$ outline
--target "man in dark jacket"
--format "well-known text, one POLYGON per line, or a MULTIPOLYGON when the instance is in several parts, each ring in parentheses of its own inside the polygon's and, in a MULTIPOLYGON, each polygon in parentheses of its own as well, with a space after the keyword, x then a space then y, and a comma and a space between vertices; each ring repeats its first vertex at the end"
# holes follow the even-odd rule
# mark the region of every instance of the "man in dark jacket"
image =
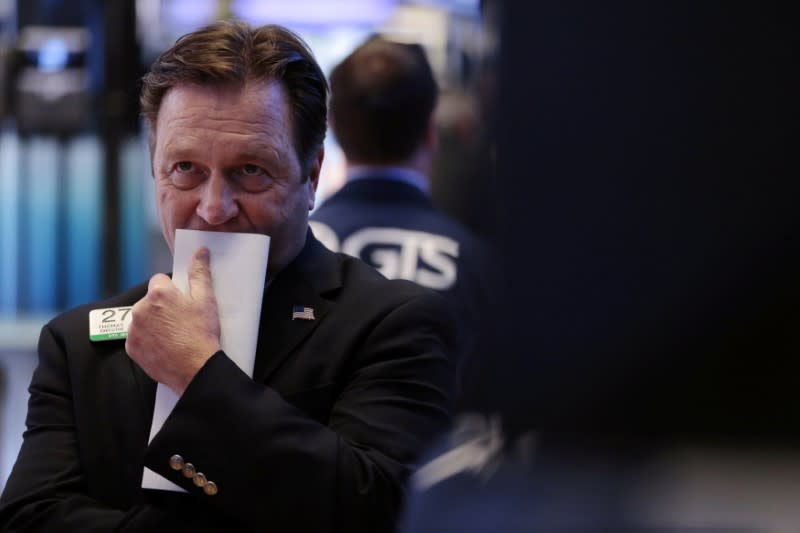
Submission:
POLYGON ((487 252, 483 244, 459 223, 434 207, 431 202, 429 177, 437 145, 437 132, 434 118, 438 89, 431 67, 421 45, 395 42, 376 35, 370 38, 335 67, 331 74, 330 124, 346 158, 346 184, 328 199, 312 214, 310 224, 316 236, 330 249, 361 258, 389 278, 407 279, 439 292, 447 298, 460 324, 460 351, 465 354, 473 352, 482 328, 482 314, 488 296, 486 268, 487 252))
POLYGON ((220 317, 210 273, 209 251, 201 246, 195 253, 188 271, 188 293, 181 292, 170 277, 157 273, 149 282, 103 302, 82 306, 58 316, 43 328, 39 343, 39 365, 33 376, 23 446, 0 501, 0 531, 255 531, 362 532, 391 531, 402 501, 403 483, 429 441, 448 426, 455 383, 454 334, 443 298, 412 283, 387 279, 361 261, 326 249, 308 232, 308 212, 314 205, 326 125, 327 81, 300 38, 280 26, 251 27, 238 23, 218 23, 185 36, 158 58, 143 82, 142 109, 149 126, 151 157, 159 215, 165 239, 174 252, 177 229, 267 234, 270 243, 253 376, 240 369, 222 348, 220 317), (125 341, 90 339, 90 312, 100 309, 106 314, 132 316, 125 341), (167 387, 178 401, 153 438, 148 441, 157 390, 167 387), (141 487, 145 467, 186 491, 174 492, 141 487))

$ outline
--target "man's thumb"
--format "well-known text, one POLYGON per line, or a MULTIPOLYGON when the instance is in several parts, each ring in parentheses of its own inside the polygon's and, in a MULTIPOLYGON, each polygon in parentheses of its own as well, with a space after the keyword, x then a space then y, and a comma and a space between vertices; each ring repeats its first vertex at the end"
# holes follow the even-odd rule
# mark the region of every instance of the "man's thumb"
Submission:
POLYGON ((210 254, 208 248, 204 247, 200 247, 194 252, 188 273, 188 277, 189 295, 194 299, 204 299, 213 296, 213 291, 210 267, 210 254))

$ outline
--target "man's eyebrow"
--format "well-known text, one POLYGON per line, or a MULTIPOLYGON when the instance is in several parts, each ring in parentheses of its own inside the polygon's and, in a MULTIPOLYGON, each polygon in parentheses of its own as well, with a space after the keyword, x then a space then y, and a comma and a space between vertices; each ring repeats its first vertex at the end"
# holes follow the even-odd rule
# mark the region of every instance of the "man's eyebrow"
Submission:
MULTIPOLYGON (((240 162, 249 161, 258 161, 273 164, 283 164, 285 159, 280 152, 268 142, 259 142, 255 141, 242 146, 238 146, 229 151, 227 160, 240 162)), ((161 157, 170 160, 189 160, 202 159, 207 153, 206 146, 199 146, 190 142, 183 142, 180 140, 174 140, 163 146, 161 150, 161 157)))
POLYGON ((235 159, 244 160, 256 159, 255 160, 271 159, 270 154, 268 150, 264 149, 258 150, 249 149, 240 151, 236 154, 235 159))
POLYGON ((236 152, 234 159, 239 160, 252 160, 261 161, 269 163, 276 163, 280 164, 283 160, 279 151, 267 144, 255 143, 236 152))

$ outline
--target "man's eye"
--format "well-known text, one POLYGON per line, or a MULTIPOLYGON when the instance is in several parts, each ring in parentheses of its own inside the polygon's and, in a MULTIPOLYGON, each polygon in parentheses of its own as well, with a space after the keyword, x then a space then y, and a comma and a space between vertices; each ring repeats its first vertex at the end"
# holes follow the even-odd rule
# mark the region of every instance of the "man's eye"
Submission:
POLYGON ((247 164, 243 166, 242 171, 243 169, 243 174, 248 175, 257 175, 262 172, 262 170, 259 166, 251 164, 247 164))
POLYGON ((175 164, 174 171, 169 173, 169 178, 172 184, 179 189, 185 190, 193 188, 203 181, 204 177, 203 173, 191 162, 187 161, 182 161, 175 164))
POLYGON ((236 182, 240 188, 248 192, 261 192, 269 188, 272 183, 272 179, 268 173, 260 166, 253 164, 243 164, 237 172, 233 173, 232 177, 236 182))

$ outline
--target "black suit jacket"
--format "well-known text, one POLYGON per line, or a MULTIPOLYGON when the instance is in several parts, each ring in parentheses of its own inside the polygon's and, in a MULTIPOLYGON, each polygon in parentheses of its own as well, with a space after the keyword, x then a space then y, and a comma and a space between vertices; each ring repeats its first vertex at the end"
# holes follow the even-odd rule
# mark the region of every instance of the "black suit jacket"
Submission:
POLYGON ((375 175, 350 181, 322 204, 311 216, 311 226, 316 236, 330 249, 356 256, 378 269, 389 278, 409 279, 438 292, 446 298, 461 326, 459 337, 461 353, 468 354, 474 352, 479 340, 477 334, 485 329, 484 318, 491 292, 489 286, 495 276, 491 271, 491 250, 463 226, 434 207, 427 195, 411 184, 375 175))
POLYGON ((156 385, 124 352, 124 341, 89 342, 88 317, 90 309, 131 305, 146 293, 145 284, 106 301, 70 310, 44 326, 39 343, 39 364, 32 379, 25 440, 0 502, 1 530, 82 531, 229 531, 234 530, 374 532, 390 530, 402 499, 402 484, 423 448, 448 425, 455 375, 450 355, 454 336, 445 304, 438 295, 407 282, 389 281, 362 262, 328 251, 310 236, 303 251, 266 289, 253 380, 220 351, 195 376, 157 436, 148 444, 156 385), (209 496, 168 465, 172 454, 179 454, 218 485, 218 494, 209 496), (188 490, 188 494, 140 489, 144 465, 188 490), (291 320, 293 305, 313 307, 316 320, 291 320))

